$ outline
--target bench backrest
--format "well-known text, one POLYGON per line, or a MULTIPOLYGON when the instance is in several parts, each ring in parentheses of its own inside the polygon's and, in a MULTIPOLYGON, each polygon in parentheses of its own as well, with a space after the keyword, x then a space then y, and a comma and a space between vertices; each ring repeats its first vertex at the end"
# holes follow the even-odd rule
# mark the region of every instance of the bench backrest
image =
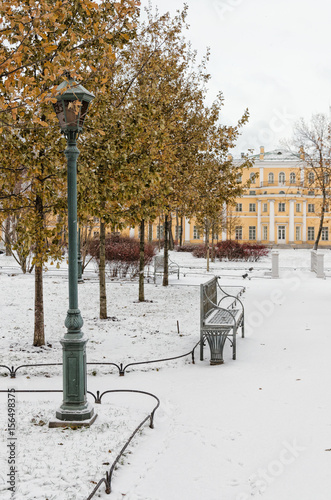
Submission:
POLYGON ((208 314, 209 311, 214 308, 217 303, 217 277, 214 277, 206 283, 200 285, 200 313, 201 325, 208 314))

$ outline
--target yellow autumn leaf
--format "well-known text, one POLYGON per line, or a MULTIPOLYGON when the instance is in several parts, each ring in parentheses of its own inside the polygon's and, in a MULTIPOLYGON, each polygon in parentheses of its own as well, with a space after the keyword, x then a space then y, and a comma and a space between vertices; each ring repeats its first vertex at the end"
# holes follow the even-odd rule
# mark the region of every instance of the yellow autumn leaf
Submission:
POLYGON ((50 46, 46 46, 44 49, 44 50, 46 53, 50 53, 57 49, 57 45, 48 45, 50 46))

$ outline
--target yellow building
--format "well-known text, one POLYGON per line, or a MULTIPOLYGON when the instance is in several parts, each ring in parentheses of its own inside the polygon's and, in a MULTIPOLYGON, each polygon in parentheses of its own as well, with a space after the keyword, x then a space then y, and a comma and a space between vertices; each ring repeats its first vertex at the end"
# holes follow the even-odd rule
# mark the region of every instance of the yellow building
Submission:
MULTIPOLYGON (((237 200, 236 211, 240 218, 241 222, 235 230, 235 236, 237 240, 260 242, 264 244, 300 246, 312 246, 316 238, 319 226, 322 203, 322 196, 314 183, 315 173, 296 156, 280 149, 265 153, 262 146, 259 155, 255 157, 255 167, 244 173, 243 182, 250 176, 252 182, 249 190, 242 198, 237 200)), ((329 233, 330 213, 327 208, 320 243, 321 247, 329 245, 329 233)))
MULTIPOLYGON (((311 247, 316 239, 319 226, 322 198, 318 188, 314 187, 314 174, 298 157, 280 149, 265 153, 262 146, 259 155, 254 156, 255 162, 254 167, 244 173, 239 182, 245 182, 250 176, 251 182, 250 189, 240 198, 236 200, 235 208, 226 211, 228 219, 225 223, 222 233, 218 235, 217 240, 236 239, 240 242, 262 243, 268 245, 311 247)), ((183 231, 183 243, 203 243, 203 234, 199 232, 194 222, 185 218, 179 224, 174 217, 172 222, 174 238, 177 239, 178 232, 183 231)), ((327 206, 320 243, 321 247, 329 246, 329 227, 331 219, 331 215, 327 206)), ((154 240, 163 235, 162 226, 156 221, 150 231, 150 235, 154 240)), ((130 235, 134 237, 138 236, 137 228, 130 229, 130 235)))

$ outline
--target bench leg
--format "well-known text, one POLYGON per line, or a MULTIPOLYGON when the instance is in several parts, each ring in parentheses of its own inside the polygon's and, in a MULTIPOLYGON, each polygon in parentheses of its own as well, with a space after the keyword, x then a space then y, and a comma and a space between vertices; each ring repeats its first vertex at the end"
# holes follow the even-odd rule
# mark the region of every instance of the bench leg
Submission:
POLYGON ((233 360, 236 360, 236 341, 237 329, 238 328, 234 327, 233 332, 233 360))
POLYGON ((203 341, 204 343, 204 337, 202 333, 200 335, 200 361, 203 361, 203 350, 204 346, 203 341))
POLYGON ((211 354, 210 364, 215 365, 224 364, 223 355, 223 350, 226 339, 228 335, 228 332, 218 331, 210 331, 205 333, 205 335, 209 345, 211 354))
POLYGON ((245 336, 244 327, 244 315, 243 315, 241 328, 242 330, 242 338, 246 337, 245 336))

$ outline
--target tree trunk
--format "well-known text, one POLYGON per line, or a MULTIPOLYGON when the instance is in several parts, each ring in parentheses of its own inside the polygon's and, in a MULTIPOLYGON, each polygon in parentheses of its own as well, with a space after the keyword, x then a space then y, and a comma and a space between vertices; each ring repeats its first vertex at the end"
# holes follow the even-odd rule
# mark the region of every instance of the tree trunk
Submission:
POLYGON ((206 222, 205 231, 205 240, 206 250, 207 268, 207 272, 209 272, 210 268, 210 258, 209 241, 209 224, 210 223, 206 222))
POLYGON ((320 219, 318 232, 313 248, 313 250, 317 250, 318 248, 319 242, 321 237, 324 220, 325 208, 326 202, 327 201, 323 200, 322 211, 320 219))
POLYGON ((168 215, 165 215, 164 230, 164 265, 163 282, 163 286, 168 286, 168 257, 169 241, 168 232, 169 234, 168 223, 168 215))
POLYGON ((34 322, 34 337, 33 346, 39 347, 45 345, 44 320, 43 290, 43 267, 41 262, 37 262, 35 266, 35 289, 34 322))
POLYGON ((104 223, 100 217, 100 231, 99 264, 99 282, 100 304, 100 319, 107 319, 107 302, 106 287, 105 264, 105 221, 104 223))
POLYGON ((144 251, 145 241, 144 243, 145 237, 145 222, 143 219, 140 224, 140 243, 139 264, 139 302, 141 302, 145 301, 144 290, 144 278, 145 258, 144 251))
POLYGON ((214 243, 215 231, 215 224, 212 224, 212 233, 211 250, 211 260, 214 264, 215 260, 215 247, 214 243))
POLYGON ((10 236, 11 222, 11 218, 9 217, 7 217, 5 224, 5 244, 6 256, 11 256, 12 252, 11 251, 11 240, 10 236))
POLYGON ((184 245, 183 244, 183 231, 184 217, 181 217, 180 235, 180 246, 184 245))
POLYGON ((33 345, 38 347, 44 345, 45 345, 44 320, 43 286, 43 262, 42 255, 44 250, 43 248, 42 231, 44 223, 44 217, 43 202, 41 196, 37 195, 35 201, 35 209, 37 218, 36 227, 36 236, 35 259, 35 296, 34 319, 34 338, 33 345))
POLYGON ((179 223, 178 210, 176 210, 176 226, 175 237, 176 243, 178 246, 179 242, 179 223))
POLYGON ((160 218, 159 216, 158 231, 158 249, 160 253, 161 247, 161 223, 160 218))
POLYGON ((172 229, 172 219, 171 214, 168 221, 168 225, 169 243, 169 250, 174 250, 174 241, 172 229))

